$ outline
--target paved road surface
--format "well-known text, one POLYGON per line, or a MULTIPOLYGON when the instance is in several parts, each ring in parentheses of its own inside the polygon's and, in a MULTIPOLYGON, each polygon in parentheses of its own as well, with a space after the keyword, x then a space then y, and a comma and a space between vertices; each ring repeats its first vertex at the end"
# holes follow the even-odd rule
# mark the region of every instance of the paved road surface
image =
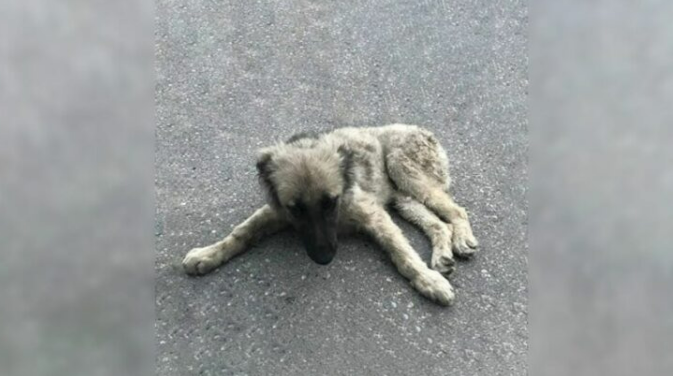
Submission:
MULTIPOLYGON (((523 1, 272 1, 160 0, 157 5, 157 147, 156 290, 159 375, 525 375, 527 350, 526 181, 527 124, 526 119, 527 66, 526 47, 527 10, 523 1), (300 130, 324 130, 339 126, 379 125, 394 122, 421 124, 435 131, 449 153, 456 200, 468 209, 483 250, 473 261, 462 262, 452 280, 458 296, 455 306, 442 309, 415 293, 376 246, 360 239, 343 240, 335 261, 325 268, 310 262, 293 234, 282 234, 270 239, 205 278, 187 278, 178 266, 187 249, 217 241, 262 203, 254 168, 255 150, 300 130)), ((424 259, 430 259, 429 244, 416 228, 401 224, 424 259)))

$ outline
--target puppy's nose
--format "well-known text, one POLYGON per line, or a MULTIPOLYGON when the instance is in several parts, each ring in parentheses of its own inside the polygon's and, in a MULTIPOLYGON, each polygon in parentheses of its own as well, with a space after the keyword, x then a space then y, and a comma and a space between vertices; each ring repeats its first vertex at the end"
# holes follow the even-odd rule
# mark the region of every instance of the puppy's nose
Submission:
POLYGON ((319 252, 315 253, 310 253, 309 255, 312 260, 318 264, 322 265, 326 265, 330 263, 333 259, 334 256, 333 253, 325 252, 319 252))
POLYGON ((332 262, 332 258, 330 258, 320 259, 316 258, 312 260, 316 261, 315 262, 321 265, 327 265, 332 262))
POLYGON ((333 259, 335 255, 336 249, 329 247, 319 248, 308 251, 308 256, 315 262, 321 265, 326 265, 330 263, 333 259))

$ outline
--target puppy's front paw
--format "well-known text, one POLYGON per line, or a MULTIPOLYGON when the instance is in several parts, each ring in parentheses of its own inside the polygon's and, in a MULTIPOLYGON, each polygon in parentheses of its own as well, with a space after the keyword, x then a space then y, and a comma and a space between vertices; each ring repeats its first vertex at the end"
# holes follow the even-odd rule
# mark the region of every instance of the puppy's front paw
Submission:
POLYGON ((454 229, 452 241, 454 251, 457 256, 465 258, 469 258, 477 252, 478 242, 474 236, 471 229, 469 225, 463 225, 461 226, 454 226, 454 229))
POLYGON ((218 250, 211 247, 206 247, 202 248, 195 248, 190 250, 182 262, 183 267, 186 273, 190 275, 203 275, 208 273, 218 267, 220 263, 218 256, 218 250))
POLYGON ((427 269, 427 271, 421 274, 412 281, 412 286, 420 292, 424 296, 442 305, 447 306, 451 304, 455 298, 452 286, 450 284, 439 272, 427 269))

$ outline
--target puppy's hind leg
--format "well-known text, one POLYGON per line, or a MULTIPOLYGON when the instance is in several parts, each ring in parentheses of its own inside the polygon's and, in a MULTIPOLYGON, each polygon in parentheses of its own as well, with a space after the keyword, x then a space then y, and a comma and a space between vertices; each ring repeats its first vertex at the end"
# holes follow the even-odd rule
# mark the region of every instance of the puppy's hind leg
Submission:
POLYGON ((445 223, 424 205, 413 198, 402 194, 398 194, 395 199, 395 207, 403 218, 421 228, 430 240, 432 245, 432 250, 431 267, 446 276, 455 271, 455 263, 451 247, 451 241, 453 229, 453 225, 445 223))
POLYGON ((439 216, 453 224, 453 236, 452 241, 454 250, 457 255, 463 257, 470 257, 477 251, 478 243, 473 234, 466 210, 454 202, 451 196, 446 190, 439 188, 431 188, 428 194, 425 202, 427 206, 437 213, 439 216))
POLYGON ((446 154, 437 140, 428 131, 419 131, 401 135, 393 144, 389 145, 390 152, 386 155, 387 161, 386 167, 389 176, 395 183, 400 191, 411 196, 429 208, 443 220, 453 225, 452 247, 456 255, 465 257, 470 256, 475 252, 478 244, 473 234, 466 210, 456 204, 448 193, 448 189, 450 181, 446 154))
POLYGON ((268 204, 259 209, 250 217, 242 223, 235 227, 231 234, 224 239, 214 244, 200 248, 195 248, 188 252, 182 263, 184 269, 187 274, 194 275, 203 275, 213 270, 233 257, 241 253, 249 248, 252 242, 264 236, 280 230, 288 225, 287 221, 283 218, 272 208, 268 204))

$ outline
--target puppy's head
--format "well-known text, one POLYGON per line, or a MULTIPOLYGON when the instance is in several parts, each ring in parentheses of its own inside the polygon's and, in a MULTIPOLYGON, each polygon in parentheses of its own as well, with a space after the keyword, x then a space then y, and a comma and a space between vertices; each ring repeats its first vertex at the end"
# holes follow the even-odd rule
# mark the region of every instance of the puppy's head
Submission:
POLYGON ((261 150, 258 158, 257 167, 261 183, 267 193, 269 203, 288 217, 302 239, 308 255, 316 263, 324 265, 331 262, 337 250, 337 226, 342 196, 351 183, 350 175, 351 154, 344 148, 333 148, 328 146, 321 148, 300 148, 283 144, 261 150))

